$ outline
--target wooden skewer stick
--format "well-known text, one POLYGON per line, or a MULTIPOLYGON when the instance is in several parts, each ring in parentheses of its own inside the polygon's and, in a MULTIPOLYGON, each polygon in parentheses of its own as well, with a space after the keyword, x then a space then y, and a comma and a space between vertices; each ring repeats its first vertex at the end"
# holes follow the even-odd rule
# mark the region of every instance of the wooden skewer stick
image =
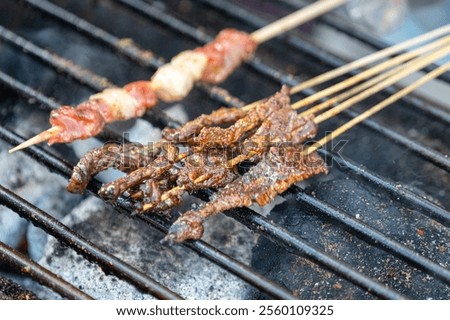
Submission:
MULTIPOLYGON (((405 49, 415 46, 419 44, 442 36, 450 33, 450 24, 444 26, 396 45, 384 49, 342 66, 305 81, 291 88, 291 95, 299 92, 305 89, 313 87, 347 73, 358 68, 360 68, 399 52, 405 49)), ((242 108, 246 111, 250 110, 263 101, 263 99, 250 103, 242 108)))
POLYGON ((335 107, 321 114, 315 118, 315 122, 318 124, 332 117, 355 104, 386 88, 390 86, 409 75, 423 68, 433 62, 436 61, 450 53, 450 45, 447 46, 423 57, 417 58, 410 63, 409 67, 397 73, 391 77, 381 82, 357 95, 347 100, 335 107))
POLYGON ((60 131, 60 127, 53 127, 43 132, 42 132, 35 136, 27 140, 15 147, 9 150, 8 152, 11 153, 31 146, 48 140, 55 135, 60 131))
MULTIPOLYGON (((411 62, 401 65, 393 69, 367 81, 355 87, 325 101, 305 111, 300 114, 302 116, 313 114, 328 108, 332 105, 342 101, 357 94, 394 75, 403 70, 405 70, 415 63, 415 61, 411 61, 411 62)), ((292 107, 295 108, 295 103, 292 107)))
POLYGON ((293 104, 292 108, 297 109, 309 105, 314 102, 343 90, 369 78, 387 69, 411 59, 424 53, 446 45, 450 44, 450 35, 444 38, 410 52, 405 53, 392 59, 386 61, 354 76, 307 97, 293 104))
POLYGON ((361 114, 346 123, 332 132, 309 147, 303 152, 305 156, 310 154, 337 137, 369 117, 382 110, 391 104, 397 101, 426 83, 434 79, 449 70, 450 70, 450 61, 423 76, 418 80, 409 85, 361 114))
MULTIPOLYGON (((408 59, 412 57, 430 50, 434 49, 435 51, 421 57, 416 58, 404 65, 401 65, 366 82, 329 100, 310 109, 300 114, 302 116, 316 112, 326 108, 330 105, 340 101, 349 97, 352 97, 334 108, 316 117, 313 121, 318 124, 352 106, 356 103, 365 99, 393 84, 405 77, 421 69, 441 57, 450 53, 450 36, 445 42, 441 41, 437 41, 422 48, 417 49, 413 52, 404 54, 408 59), (447 45, 442 47, 442 43, 447 45)), ((228 161, 228 166, 233 166, 247 158, 246 156, 240 155, 228 161)), ((396 59, 400 62, 407 59, 396 59)), ((291 106, 295 108, 295 104, 291 106)))
POLYGON ((444 26, 396 45, 384 49, 347 64, 341 67, 332 70, 315 77, 309 80, 305 81, 291 89, 291 94, 294 94, 308 88, 313 87, 347 73, 353 70, 363 67, 369 64, 392 55, 419 44, 450 33, 450 23, 444 26))
POLYGON ((398 72, 408 67, 408 65, 404 65, 389 71, 378 76, 355 87, 325 101, 299 114, 300 116, 304 116, 317 113, 320 111, 327 109, 333 105, 338 103, 355 95, 359 93, 392 76, 398 72))
POLYGON ((256 31, 251 34, 252 39, 259 44, 279 35, 296 27, 299 25, 311 20, 332 10, 348 2, 348 0, 319 0, 308 6, 298 10, 293 13, 270 24, 256 31))

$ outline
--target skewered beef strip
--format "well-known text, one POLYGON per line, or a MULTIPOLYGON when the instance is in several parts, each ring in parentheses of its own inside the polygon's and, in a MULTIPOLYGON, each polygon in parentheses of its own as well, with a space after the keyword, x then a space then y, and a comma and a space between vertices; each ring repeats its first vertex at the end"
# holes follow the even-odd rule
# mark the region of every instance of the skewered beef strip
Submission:
POLYGON ((223 81, 244 61, 250 58, 256 49, 258 44, 254 41, 248 33, 233 29, 223 29, 213 41, 202 47, 196 49, 195 52, 205 55, 208 59, 208 61, 202 75, 201 81, 216 84, 223 81))
POLYGON ((282 108, 290 106, 289 90, 287 86, 283 86, 280 92, 277 93, 266 101, 260 104, 246 113, 245 117, 239 119, 231 126, 227 128, 214 127, 210 128, 205 128, 201 130, 198 136, 194 137, 194 144, 199 148, 217 147, 231 145, 239 141, 247 133, 260 126, 263 121, 269 118, 273 112, 282 108))
POLYGON ((162 132, 163 137, 169 141, 178 142, 185 142, 189 139, 200 132, 203 128, 217 126, 232 123, 246 116, 247 112, 240 108, 232 108, 222 107, 209 114, 203 114, 195 119, 186 123, 182 127, 177 129, 171 128, 165 128, 162 132))
POLYGON ((150 162, 145 166, 138 168, 131 172, 126 176, 109 183, 104 184, 99 191, 99 195, 106 199, 115 201, 121 194, 131 188, 140 185, 144 180, 153 179, 157 179, 168 170, 172 167, 174 163, 178 161, 178 157, 183 157, 176 146, 170 143, 162 143, 162 152, 157 158, 150 162))
POLYGON ((83 156, 74 168, 73 173, 69 181, 67 188, 68 191, 74 193, 83 193, 91 178, 102 171, 106 170, 110 168, 114 168, 126 173, 147 165, 153 160, 160 151, 160 144, 155 144, 150 147, 130 143, 122 145, 115 143, 109 143, 99 148, 93 149, 83 156))

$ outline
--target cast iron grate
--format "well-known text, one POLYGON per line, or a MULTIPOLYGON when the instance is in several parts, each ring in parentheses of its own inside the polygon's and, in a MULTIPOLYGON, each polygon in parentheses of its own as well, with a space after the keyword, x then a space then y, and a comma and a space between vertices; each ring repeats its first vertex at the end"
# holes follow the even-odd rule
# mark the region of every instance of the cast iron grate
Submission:
MULTIPOLYGON (((303 236, 249 209, 239 209, 225 213, 284 249, 288 248, 290 253, 301 256, 315 263, 318 267, 331 272, 378 297, 393 299, 416 297, 382 284, 379 280, 367 275, 359 269, 357 263, 347 263, 316 243, 305 240, 303 236)), ((113 274, 158 298, 177 299, 179 295, 119 259, 104 252, 88 239, 83 238, 6 188, 0 187, 0 198, 2 203, 100 266, 105 272, 113 274)), ((296 187, 284 195, 288 198, 293 194, 298 207, 311 206, 318 216, 326 217, 334 224, 369 244, 437 279, 446 287, 450 286, 450 273, 448 265, 436 262, 369 224, 355 218, 353 214, 315 197, 307 190, 296 187)), ((121 55, 144 68, 156 69, 163 62, 156 55, 132 43, 124 47, 120 38, 102 28, 78 16, 79 6, 69 1, 59 1, 66 7, 74 8, 72 13, 48 1, 25 0, 28 6, 23 8, 33 14, 44 13, 52 23, 59 24, 83 34, 98 44, 113 49, 114 54, 121 55)), ((449 227, 449 211, 390 180, 387 175, 381 175, 360 167, 360 159, 349 160, 328 151, 322 151, 322 155, 339 166, 335 169, 343 172, 359 183, 376 187, 396 200, 396 205, 419 211, 421 215, 439 223, 444 229, 449 227)), ((108 1, 111 7, 145 19, 148 24, 155 28, 169 29, 177 41, 197 45, 209 41, 214 32, 202 32, 192 16, 179 10, 170 0, 164 10, 157 3, 134 0, 108 1)), ((24 51, 23 55, 30 56, 59 71, 93 91, 97 91, 109 86, 111 82, 65 58, 60 57, 31 40, 12 31, 13 27, 0 27, 1 41, 24 51)), ((197 241, 184 244, 195 252, 241 278, 271 297, 288 299, 297 297, 282 283, 269 274, 263 274, 264 269, 246 265, 203 241, 197 241)), ((392 129, 378 120, 366 121, 364 125, 387 141, 398 144, 398 148, 412 154, 422 162, 434 165, 438 173, 448 174, 450 167, 448 158, 441 152, 431 148, 421 141, 416 141, 392 129)), ((255 95, 266 95, 281 83, 294 84, 300 80, 290 76, 279 66, 276 58, 268 63, 259 54, 223 85, 249 101, 259 97, 241 93, 229 84, 241 77, 250 77, 259 83, 266 82, 270 84, 255 95)), ((312 66, 310 72, 315 73, 343 64, 338 59, 300 38, 292 35, 267 47, 275 58, 281 49, 306 59, 312 66)), ((16 266, 27 265, 31 276, 53 288, 57 292, 68 298, 88 298, 78 289, 69 287, 58 280, 57 275, 39 272, 39 266, 9 248, 2 246, 1 254, 4 260, 16 266)), ((264 21, 246 11, 239 11, 233 2, 213 1, 203 1, 207 4, 193 4, 194 10, 204 10, 209 14, 222 15, 233 18, 226 21, 244 29, 260 26, 264 21)), ((40 90, 36 90, 6 73, 0 72, 0 80, 4 87, 20 95, 38 102, 42 108, 50 110, 57 107, 56 103, 40 90)), ((39 147, 33 147, 25 152, 52 171, 66 178, 70 176, 72 166, 65 160, 39 147)), ((209 103, 220 103, 230 105, 241 105, 242 101, 232 96, 222 88, 200 84, 194 98, 207 97, 209 103)), ((448 118, 438 117, 440 112, 429 112, 434 106, 424 107, 422 102, 412 99, 401 102, 426 117, 426 121, 440 121, 444 128, 448 123, 448 118)), ((160 127, 179 124, 158 109, 147 113, 145 119, 160 127)), ((162 218, 151 215, 133 216, 163 232, 167 232, 169 223, 162 218)), ((18 144, 23 139, 3 125, 0 129, 1 138, 11 144, 18 144)), ((122 198, 117 207, 119 211, 130 214, 129 202, 122 198)), ((106 132, 99 138, 104 141, 122 138, 111 132, 106 132)), ((95 194, 100 184, 96 180, 88 189, 95 194)), ((211 27, 217 32, 221 27, 219 23, 211 27)), ((208 191, 197 195, 205 199, 208 195, 208 191)), ((346 116, 355 116, 353 111, 346 116)), ((94 9, 97 3, 90 3, 94 9)), ((448 82, 448 75, 442 79, 448 82)))

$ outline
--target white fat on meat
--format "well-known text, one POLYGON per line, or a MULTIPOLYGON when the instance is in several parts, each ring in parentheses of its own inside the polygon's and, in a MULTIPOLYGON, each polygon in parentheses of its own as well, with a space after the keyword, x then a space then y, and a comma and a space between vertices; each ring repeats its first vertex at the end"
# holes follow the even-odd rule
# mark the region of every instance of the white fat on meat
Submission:
POLYGON ((118 120, 123 120, 130 119, 136 117, 135 110, 137 102, 133 96, 122 88, 111 88, 103 91, 94 95, 90 96, 89 100, 101 100, 105 102, 108 106, 110 111, 113 116, 113 119, 118 120))
POLYGON ((151 79, 152 87, 159 99, 167 102, 171 102, 180 100, 187 96, 191 90, 195 82, 200 79, 207 64, 207 57, 203 54, 189 50, 182 52, 173 58, 171 62, 159 68, 151 79))

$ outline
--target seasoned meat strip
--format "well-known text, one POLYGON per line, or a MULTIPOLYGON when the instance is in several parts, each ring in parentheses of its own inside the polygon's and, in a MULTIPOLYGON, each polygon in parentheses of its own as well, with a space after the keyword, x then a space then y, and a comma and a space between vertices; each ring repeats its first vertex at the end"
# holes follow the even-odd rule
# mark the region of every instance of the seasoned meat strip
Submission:
POLYGON ((287 86, 283 86, 280 92, 277 93, 268 100, 257 105, 255 108, 248 111, 245 117, 239 119, 231 126, 227 128, 214 127, 202 129, 198 136, 194 138, 194 145, 199 148, 218 147, 227 145, 230 146, 238 141, 247 133, 259 127, 263 121, 269 117, 275 111, 290 105, 289 90, 287 86))
POLYGON ((210 114, 206 115, 204 114, 191 121, 188 122, 180 128, 176 129, 169 128, 165 128, 162 132, 163 137, 169 141, 184 142, 191 138, 195 135, 199 133, 203 128, 208 127, 217 126, 232 123, 246 116, 247 112, 240 108, 231 108, 223 107, 214 111, 210 114))
POLYGON ((102 171, 112 168, 125 172, 129 172, 137 169, 143 166, 147 166, 156 156, 160 151, 160 147, 156 144, 151 147, 129 143, 129 144, 108 143, 99 148, 94 149, 90 151, 82 157, 74 168, 67 189, 71 193, 83 193, 92 177, 102 171))
POLYGON ((216 193, 213 199, 209 202, 205 204, 197 211, 189 211, 180 216, 171 227, 165 240, 169 242, 181 242, 188 239, 199 239, 203 233, 203 221, 209 217, 218 213, 231 209, 241 207, 248 207, 254 202, 262 206, 272 201, 276 195, 281 194, 292 185, 298 182, 309 178, 320 173, 326 173, 327 169, 322 159, 315 153, 305 157, 301 154, 302 150, 302 146, 282 146, 280 147, 271 147, 267 155, 257 164, 241 177, 232 182, 216 193))
POLYGON ((163 144, 161 154, 154 160, 150 162, 145 166, 142 166, 131 172, 126 176, 105 184, 99 190, 99 195, 105 199, 112 200, 116 200, 122 194, 129 189, 139 185, 145 180, 157 179, 168 170, 172 168, 173 164, 176 162, 179 155, 179 150, 174 144, 163 144))

